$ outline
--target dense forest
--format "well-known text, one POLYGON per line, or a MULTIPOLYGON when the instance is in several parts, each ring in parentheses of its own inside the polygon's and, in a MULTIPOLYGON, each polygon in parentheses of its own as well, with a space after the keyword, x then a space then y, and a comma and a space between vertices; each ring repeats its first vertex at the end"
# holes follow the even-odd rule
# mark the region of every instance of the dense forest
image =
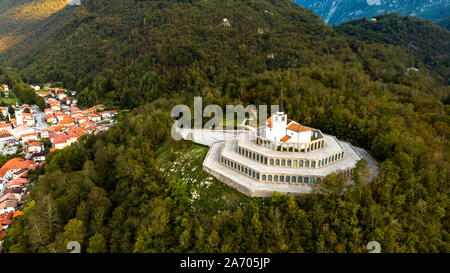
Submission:
POLYGON ((450 32, 427 21, 412 17, 405 17, 394 14, 387 14, 375 17, 377 21, 371 21, 366 18, 353 20, 346 23, 336 28, 339 33, 343 32, 359 40, 365 41, 367 43, 382 43, 402 46, 406 48, 417 57, 416 62, 414 66, 418 68, 426 68, 441 82, 449 84, 450 78, 449 65, 450 67, 450 57, 448 52, 450 52, 450 32))
POLYGON ((22 213, 8 230, 3 246, 5 252, 66 252, 66 243, 73 240, 80 241, 83 252, 365 252, 367 242, 374 240, 381 242, 382 252, 449 252, 449 138, 450 127, 447 80, 430 66, 413 72, 407 70, 424 59, 400 43, 391 43, 389 35, 374 33, 380 40, 355 37, 328 26, 316 15, 286 0, 270 1, 215 1, 180 3, 176 1, 86 0, 81 7, 70 7, 47 19, 43 27, 50 29, 40 37, 32 35, 0 54, 3 66, 13 66, 28 83, 62 82, 70 88, 80 90, 79 103, 86 106, 100 102, 132 110, 121 115, 119 123, 106 133, 84 136, 78 143, 49 155, 44 166, 29 175, 34 185, 22 213), (285 98, 285 109, 290 117, 307 126, 314 127, 365 148, 379 161, 380 174, 369 184, 366 162, 360 161, 353 175, 354 184, 346 185, 338 177, 331 175, 315 186, 316 193, 297 197, 288 197, 275 194, 270 198, 250 198, 223 184, 200 170, 207 148, 189 142, 175 141, 170 137, 170 109, 178 103, 192 105, 194 95, 202 95, 204 104, 275 104, 282 90, 285 98), (54 25, 54 16, 63 16, 60 24, 54 25), (223 24, 223 18, 228 18, 230 25, 223 24))

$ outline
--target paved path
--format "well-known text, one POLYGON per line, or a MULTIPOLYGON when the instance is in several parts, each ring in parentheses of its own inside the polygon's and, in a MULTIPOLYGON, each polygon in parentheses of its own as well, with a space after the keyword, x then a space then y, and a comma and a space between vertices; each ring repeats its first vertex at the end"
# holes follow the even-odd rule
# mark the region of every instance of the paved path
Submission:
POLYGON ((177 131, 181 136, 185 140, 189 140, 195 143, 207 146, 212 146, 213 143, 236 137, 241 131, 214 130, 200 129, 178 129, 177 131))
POLYGON ((36 129, 40 131, 45 129, 49 126, 48 125, 45 120, 45 115, 40 109, 37 105, 32 105, 32 106, 34 110, 34 114, 36 122, 36 129))
POLYGON ((376 161, 367 153, 367 151, 362 148, 353 146, 355 150, 359 153, 361 157, 367 160, 369 168, 371 172, 369 179, 370 181, 375 177, 377 176, 379 172, 378 169, 376 161))

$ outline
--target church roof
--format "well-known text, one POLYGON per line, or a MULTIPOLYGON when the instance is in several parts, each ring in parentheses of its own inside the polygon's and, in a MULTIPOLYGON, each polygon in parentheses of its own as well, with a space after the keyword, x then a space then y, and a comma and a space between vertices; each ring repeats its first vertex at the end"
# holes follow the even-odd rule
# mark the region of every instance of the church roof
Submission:
POLYGON ((289 124, 287 127, 287 129, 292 130, 290 131, 301 132, 312 131, 312 129, 308 127, 304 126, 300 124, 296 123, 292 122, 294 123, 289 124))
POLYGON ((281 141, 285 142, 289 140, 291 137, 287 135, 285 136, 282 138, 281 137, 281 141))

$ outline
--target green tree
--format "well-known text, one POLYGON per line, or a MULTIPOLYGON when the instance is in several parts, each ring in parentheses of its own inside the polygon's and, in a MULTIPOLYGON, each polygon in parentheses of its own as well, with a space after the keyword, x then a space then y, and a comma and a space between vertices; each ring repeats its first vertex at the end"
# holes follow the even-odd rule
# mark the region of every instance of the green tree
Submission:
POLYGON ((105 253, 107 252, 106 241, 104 237, 101 233, 97 233, 89 239, 87 250, 88 253, 105 253))

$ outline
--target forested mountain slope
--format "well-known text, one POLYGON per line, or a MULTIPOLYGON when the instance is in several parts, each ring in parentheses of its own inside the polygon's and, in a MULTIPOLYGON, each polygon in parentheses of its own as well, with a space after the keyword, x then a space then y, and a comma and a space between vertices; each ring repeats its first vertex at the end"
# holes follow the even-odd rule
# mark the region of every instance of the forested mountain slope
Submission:
POLYGON ((313 65, 324 67, 332 63, 350 64, 370 72, 373 79, 400 82, 404 81, 406 69, 416 63, 414 56, 407 51, 390 46, 376 45, 366 45, 362 53, 348 43, 347 38, 338 34, 313 13, 289 1, 212 1, 188 3, 180 3, 173 1, 114 1, 90 0, 77 7, 68 7, 48 18, 22 42, 6 50, 0 55, 4 65, 11 65, 20 70, 26 81, 35 82, 62 81, 67 87, 82 90, 80 103, 88 105, 100 100, 130 108, 164 95, 183 92, 193 93, 207 87, 222 87, 232 82, 234 76, 261 72, 268 70, 301 67, 313 65), (384 59, 385 65, 375 73, 371 67, 376 64, 365 62, 373 56, 378 59, 384 59), (225 18, 229 21, 229 26, 222 23, 225 18))
POLYGON ((44 167, 29 175, 34 184, 22 214, 8 230, 3 246, 5 252, 66 252, 66 242, 74 240, 80 242, 83 252, 364 252, 368 241, 379 240, 383 252, 449 252, 449 159, 450 107, 443 98, 449 93, 449 87, 431 75, 433 67, 420 69, 419 73, 410 73, 406 70, 422 60, 407 48, 382 39, 368 42, 337 32, 314 14, 286 0, 270 1, 204 1, 185 3, 171 1, 85 0, 82 6, 63 9, 43 22, 40 34, 28 37, 0 54, 4 66, 12 66, 20 72, 26 82, 45 82, 60 81, 62 85, 80 90, 79 99, 82 106, 100 102, 133 110, 122 114, 120 122, 108 132, 84 137, 72 146, 50 154, 44 167), (275 194, 272 198, 250 198, 219 182, 200 170, 207 149, 188 142, 176 142, 170 137, 171 107, 181 103, 192 105, 193 95, 203 95, 203 104, 276 104, 282 90, 285 98, 285 109, 290 118, 368 149, 379 161, 380 175, 367 185, 367 168, 362 160, 354 172, 355 184, 344 186, 343 181, 332 174, 316 187, 319 193, 292 198, 275 194), (60 24, 51 23, 61 15, 60 24))
POLYGON ((376 17, 377 21, 370 21, 366 19, 361 19, 353 20, 343 24, 336 28, 338 32, 344 33, 364 42, 375 43, 383 43, 395 45, 400 45, 410 50, 417 58, 418 63, 413 64, 420 68, 424 66, 433 72, 438 79, 446 84, 450 84, 450 73, 448 68, 450 64, 450 31, 437 26, 427 21, 412 17, 405 17, 394 14, 389 14, 376 17))
POLYGON ((36 32, 40 33, 41 23, 45 22, 50 17, 62 9, 67 6, 67 0, 0 0, 0 52, 9 48, 29 37, 30 33, 36 32))

